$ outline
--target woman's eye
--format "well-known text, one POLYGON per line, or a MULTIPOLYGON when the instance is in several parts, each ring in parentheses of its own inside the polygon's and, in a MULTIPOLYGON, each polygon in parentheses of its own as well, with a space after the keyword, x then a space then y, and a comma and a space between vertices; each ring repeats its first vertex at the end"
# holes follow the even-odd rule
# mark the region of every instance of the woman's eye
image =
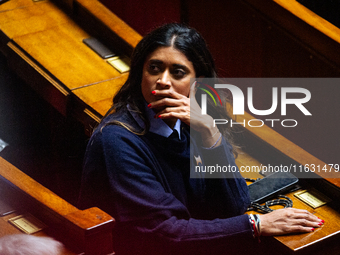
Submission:
POLYGON ((183 78, 186 74, 186 72, 184 70, 180 69, 175 69, 173 73, 176 78, 183 78))
POLYGON ((153 65, 153 64, 149 66, 149 69, 151 73, 156 73, 160 71, 160 69, 157 65, 153 65))

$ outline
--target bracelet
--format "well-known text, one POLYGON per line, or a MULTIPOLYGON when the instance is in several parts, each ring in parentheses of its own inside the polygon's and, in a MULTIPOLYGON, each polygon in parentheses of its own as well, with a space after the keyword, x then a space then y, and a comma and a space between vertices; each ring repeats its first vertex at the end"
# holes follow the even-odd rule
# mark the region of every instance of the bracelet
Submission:
POLYGON ((220 135, 216 142, 210 147, 206 148, 208 147, 203 147, 206 149, 211 149, 215 147, 220 140, 222 136, 221 132, 220 135))
POLYGON ((260 239, 261 234, 260 223, 261 223, 260 218, 258 214, 254 215, 253 214, 249 214, 249 220, 252 227, 252 232, 253 238, 258 238, 258 242, 260 243, 261 242, 260 239))
POLYGON ((254 216, 251 214, 247 215, 249 216, 249 221, 251 225, 252 234, 253 238, 256 238, 255 231, 256 231, 255 222, 254 216))
POLYGON ((215 136, 219 131, 218 129, 211 137, 211 138, 215 136))
POLYGON ((255 220, 255 224, 257 233, 258 235, 258 239, 261 235, 261 221, 259 215, 260 214, 255 214, 254 216, 255 220))

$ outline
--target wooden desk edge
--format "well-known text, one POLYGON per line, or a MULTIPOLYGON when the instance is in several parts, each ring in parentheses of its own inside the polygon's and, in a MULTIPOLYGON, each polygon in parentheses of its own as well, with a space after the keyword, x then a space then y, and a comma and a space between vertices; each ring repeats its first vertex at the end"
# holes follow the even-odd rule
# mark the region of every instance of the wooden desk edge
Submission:
POLYGON ((281 29, 285 31, 297 41, 303 44, 307 43, 308 50, 322 58, 332 66, 336 68, 340 65, 340 57, 333 52, 338 52, 338 46, 340 42, 340 36, 337 34, 340 29, 294 0, 289 0, 285 1, 279 0, 242 0, 245 4, 259 12, 264 17, 281 29))
POLYGON ((95 1, 79 0, 74 0, 74 2, 80 5, 85 8, 88 12, 92 14, 92 16, 97 18, 103 25, 107 27, 125 41, 129 44, 131 48, 134 48, 142 38, 138 33, 112 12, 103 5, 103 4, 96 0, 95 1))
MULTIPOLYGON (((245 129, 249 132, 254 135, 260 139, 265 143, 271 147, 274 148, 291 159, 304 166, 307 164, 314 164, 318 165, 327 166, 327 171, 323 172, 323 171, 316 173, 321 178, 323 178, 337 187, 340 188, 340 181, 338 173, 334 171, 332 171, 330 166, 306 151, 283 136, 269 127, 265 125, 260 128, 252 128, 246 125, 245 129)), ((244 116, 234 117, 237 122, 248 121, 251 119, 255 119, 253 116, 246 112, 244 116)), ((230 104, 227 107, 230 114, 232 113, 232 108, 230 104)))
MULTIPOLYGON (((55 222, 53 227, 57 227, 56 232, 60 231, 69 234, 68 238, 57 233, 58 238, 62 239, 67 242, 69 246, 76 245, 72 248, 78 250, 80 249, 91 250, 88 254, 98 254, 93 252, 97 249, 101 242, 106 252, 111 252, 112 248, 112 231, 115 221, 112 217, 100 209, 95 207, 84 210, 80 210, 70 204, 31 178, 1 157, 0 158, 0 175, 10 186, 22 194, 27 195, 46 209, 46 218, 51 219, 52 216, 55 222), (96 240, 96 236, 100 236, 102 240, 96 240), (69 240, 75 240, 75 244, 69 240)), ((48 225, 49 222, 44 222, 44 219, 39 219, 48 225)))
POLYGON ((301 19, 310 25, 323 33, 337 42, 340 43, 340 28, 337 27, 328 21, 314 13, 314 12, 310 10, 295 0, 289 0, 291 1, 283 0, 274 0, 274 2, 275 2, 301 19))

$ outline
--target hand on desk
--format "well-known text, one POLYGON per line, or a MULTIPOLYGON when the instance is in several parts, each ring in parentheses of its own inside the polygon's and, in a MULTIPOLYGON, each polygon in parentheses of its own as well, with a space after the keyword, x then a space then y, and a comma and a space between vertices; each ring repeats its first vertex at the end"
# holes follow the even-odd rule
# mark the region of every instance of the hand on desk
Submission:
POLYGON ((276 210, 267 214, 260 215, 261 225, 261 235, 266 236, 281 235, 290 233, 303 232, 313 232, 315 228, 321 227, 324 222, 322 219, 320 219, 309 212, 305 210, 298 209, 292 208, 282 209, 276 210))

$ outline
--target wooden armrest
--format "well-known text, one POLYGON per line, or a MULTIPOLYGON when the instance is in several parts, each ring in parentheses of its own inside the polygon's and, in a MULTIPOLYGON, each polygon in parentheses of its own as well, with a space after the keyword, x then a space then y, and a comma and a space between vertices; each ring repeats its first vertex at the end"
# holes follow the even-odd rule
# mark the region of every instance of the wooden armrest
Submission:
POLYGON ((109 254, 113 252, 112 237, 112 231, 114 224, 114 219, 109 215, 98 208, 91 208, 84 210, 80 210, 75 207, 49 190, 15 167, 1 157, 0 158, 0 186, 6 195, 5 198, 9 203, 19 205, 21 209, 26 210, 43 222, 48 226, 47 232, 59 239, 76 252, 84 252, 87 254, 109 254))

